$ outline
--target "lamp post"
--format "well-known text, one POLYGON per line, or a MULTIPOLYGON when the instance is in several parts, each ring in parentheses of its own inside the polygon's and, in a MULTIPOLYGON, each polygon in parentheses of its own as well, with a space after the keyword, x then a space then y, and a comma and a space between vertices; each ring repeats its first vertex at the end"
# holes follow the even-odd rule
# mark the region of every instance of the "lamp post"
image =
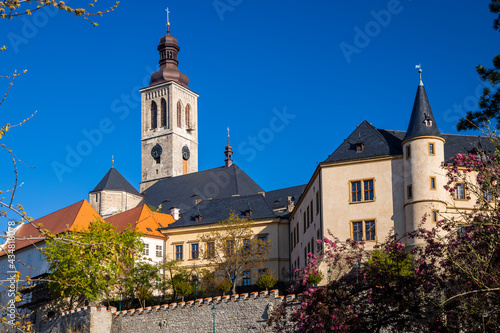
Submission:
POLYGON ((197 295, 198 283, 198 276, 196 272, 195 272, 194 276, 195 288, 195 300, 197 299, 197 295))
POLYGON ((332 272, 331 268, 329 268, 327 273, 328 275, 328 282, 330 285, 331 281, 332 272))
POLYGON ((119 290, 120 294, 119 295, 119 311, 121 311, 122 305, 122 288, 120 285, 119 290))
POLYGON ((215 333, 215 321, 216 309, 214 303, 212 307, 213 308, 211 308, 213 316, 213 333, 215 333))

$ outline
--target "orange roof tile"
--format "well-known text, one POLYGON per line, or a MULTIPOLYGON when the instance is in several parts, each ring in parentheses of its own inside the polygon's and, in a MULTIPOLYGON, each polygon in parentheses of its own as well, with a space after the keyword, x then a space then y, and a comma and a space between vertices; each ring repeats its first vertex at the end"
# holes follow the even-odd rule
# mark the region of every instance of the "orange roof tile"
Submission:
MULTIPOLYGON (((58 234, 67 230, 80 230, 85 229, 89 226, 91 222, 101 218, 87 200, 83 200, 74 204, 52 213, 36 220, 30 223, 26 223, 19 228, 16 233, 15 249, 16 251, 30 245, 43 241, 45 237, 39 230, 38 228, 39 224, 41 229, 45 229, 54 234, 58 234), (23 238, 38 238, 36 239, 21 239, 23 238)), ((6 254, 1 248, 0 251, 0 257, 6 254)))
POLYGON ((165 227, 171 223, 175 222, 174 218, 170 215, 157 212, 152 212, 147 205, 142 205, 121 213, 109 217, 105 220, 111 223, 120 231, 130 226, 135 226, 135 230, 141 232, 146 236, 165 237, 157 229, 161 227, 165 227))

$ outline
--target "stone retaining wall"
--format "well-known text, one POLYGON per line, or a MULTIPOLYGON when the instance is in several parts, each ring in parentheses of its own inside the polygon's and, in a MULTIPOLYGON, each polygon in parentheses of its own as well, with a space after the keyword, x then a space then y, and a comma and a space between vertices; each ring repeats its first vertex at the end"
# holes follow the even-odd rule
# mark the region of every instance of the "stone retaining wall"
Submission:
MULTIPOLYGON (((215 307, 215 326, 217 332, 263 332, 268 331, 266 324, 272 311, 282 302, 284 297, 278 295, 278 290, 272 290, 268 292, 256 292, 229 296, 200 299, 193 301, 167 304, 160 306, 149 307, 116 312, 115 307, 108 310, 104 308, 88 307, 64 313, 63 315, 40 324, 39 333, 67 333, 71 332, 92 333, 117 333, 176 332, 213 332, 213 307, 215 307)), ((287 300, 295 299, 295 295, 288 295, 287 300)))

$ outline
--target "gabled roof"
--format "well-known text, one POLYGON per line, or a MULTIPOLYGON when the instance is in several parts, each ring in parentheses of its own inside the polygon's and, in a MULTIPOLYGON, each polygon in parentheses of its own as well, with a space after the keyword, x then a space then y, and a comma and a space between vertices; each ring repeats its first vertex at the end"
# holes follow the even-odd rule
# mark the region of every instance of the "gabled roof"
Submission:
POLYGON ((365 120, 344 141, 324 162, 334 162, 348 160, 364 159, 379 156, 399 155, 402 153, 401 146, 401 140, 393 137, 393 135, 387 135, 386 131, 378 130, 372 125, 365 120), (357 153, 356 146, 357 143, 363 143, 363 150, 357 153))
MULTIPOLYGON (((371 125, 364 121, 323 163, 328 163, 357 160, 395 155, 402 155, 402 151, 401 144, 406 135, 406 131, 400 131, 376 129, 371 125), (354 146, 360 131, 364 144, 363 152, 357 154, 354 146), (376 136, 374 132, 379 133, 376 136)), ((446 161, 460 153, 468 154, 469 153, 476 153, 477 149, 488 152, 492 155, 495 151, 495 147, 487 137, 465 135, 447 134, 439 134, 445 140, 444 153, 446 161)))
MULTIPOLYGON (((33 244, 43 241, 45 237, 39 230, 37 227, 48 230, 51 234, 58 234, 68 230, 80 230, 88 228, 91 222, 101 218, 87 200, 83 200, 81 201, 69 206, 31 222, 23 225, 18 229, 15 235, 16 239, 21 238, 40 238, 38 239, 15 240, 15 247, 16 251, 33 244)), ((5 255, 4 251, 0 250, 0 256, 5 255)))
POLYGON ((170 213, 170 208, 174 207, 180 209, 181 214, 186 212, 194 206, 197 200, 202 200, 218 198, 230 197, 234 195, 250 195, 265 191, 257 184, 244 172, 236 165, 234 164, 229 167, 222 167, 205 170, 180 176, 165 178, 158 181, 142 193, 145 198, 145 204, 157 207, 162 204, 161 212, 170 213))
POLYGON ((421 83, 418 87, 410 120, 406 134, 403 141, 417 137, 424 136, 441 136, 440 132, 438 128, 431 109, 426 93, 423 83, 421 83))
POLYGON ((278 216, 268 204, 261 194, 246 196, 239 196, 227 198, 207 200, 201 202, 187 212, 178 220, 162 230, 169 230, 175 228, 214 224, 226 220, 232 212, 236 213, 238 217, 256 220, 270 218, 274 218, 278 216), (247 218, 245 212, 251 208, 253 214, 247 218), (196 221, 196 215, 201 215, 201 221, 196 221))
POLYGON ((121 231, 132 226, 135 226, 135 230, 142 233, 147 236, 165 237, 156 229, 167 226, 175 221, 171 215, 151 211, 147 205, 140 205, 140 206, 107 218, 106 221, 114 225, 117 229, 117 231, 121 231))
POLYGON ((112 167, 101 180, 97 185, 91 192, 93 192, 105 190, 109 190, 122 191, 137 195, 141 195, 114 167, 112 167))
POLYGON ((292 197, 292 200, 296 205, 307 185, 308 184, 303 184, 305 185, 301 185, 270 191, 266 192, 264 197, 269 206, 274 210, 279 209, 286 208, 288 203, 288 197, 292 197))

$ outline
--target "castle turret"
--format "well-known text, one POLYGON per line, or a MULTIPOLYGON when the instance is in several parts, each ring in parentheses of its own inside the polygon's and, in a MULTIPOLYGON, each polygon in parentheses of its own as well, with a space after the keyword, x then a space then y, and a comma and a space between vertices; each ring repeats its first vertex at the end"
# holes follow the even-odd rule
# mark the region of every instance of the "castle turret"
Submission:
MULTIPOLYGON (((419 67, 420 80, 407 132, 402 142, 403 154, 405 205, 405 222, 406 232, 410 232, 418 228, 425 217, 425 226, 430 229, 433 223, 440 219, 439 217, 446 209, 446 192, 443 188, 446 182, 445 173, 441 166, 441 162, 444 161, 444 147, 445 141, 440 132, 435 121, 422 80, 422 71, 419 67)), ((414 239, 409 239, 407 245, 417 245, 414 239)))

